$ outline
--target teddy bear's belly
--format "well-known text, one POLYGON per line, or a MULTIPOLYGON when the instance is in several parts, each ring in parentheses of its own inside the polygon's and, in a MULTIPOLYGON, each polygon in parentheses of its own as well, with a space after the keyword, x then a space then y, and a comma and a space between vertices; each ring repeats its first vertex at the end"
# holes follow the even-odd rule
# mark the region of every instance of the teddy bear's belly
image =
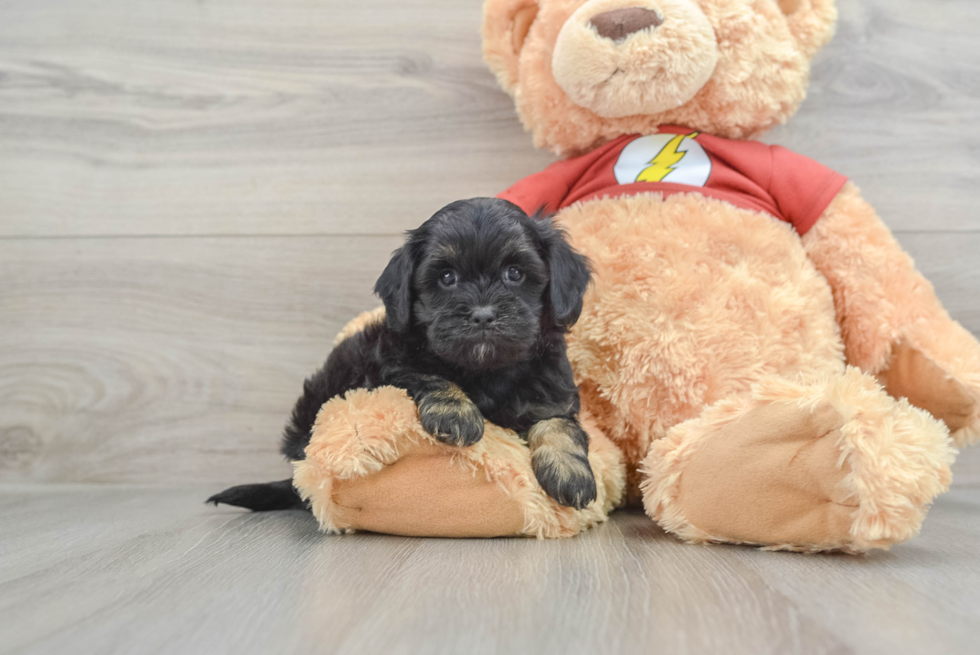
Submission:
POLYGON ((654 195, 599 200, 572 206, 559 214, 576 247, 593 261, 595 284, 586 296, 584 312, 569 338, 569 356, 579 378, 584 406, 594 413, 609 436, 619 442, 632 465, 644 456, 651 439, 659 438, 673 425, 698 415, 704 407, 726 397, 747 391, 752 383, 765 375, 819 375, 843 369, 843 349, 829 286, 806 257, 800 239, 787 223, 696 194, 661 197, 654 195))

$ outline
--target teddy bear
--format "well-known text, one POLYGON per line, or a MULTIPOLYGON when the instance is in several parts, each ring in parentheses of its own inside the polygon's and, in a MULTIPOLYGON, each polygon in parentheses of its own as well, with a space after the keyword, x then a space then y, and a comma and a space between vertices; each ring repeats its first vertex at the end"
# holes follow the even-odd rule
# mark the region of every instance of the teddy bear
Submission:
MULTIPOLYGON (((952 318, 853 182, 801 154, 751 140, 794 114, 805 97, 811 59, 833 34, 837 15, 834 0, 486 0, 482 30, 484 56, 536 144, 562 159, 499 194, 529 212, 551 211, 595 269, 581 317, 566 338, 578 385, 599 497, 582 511, 559 505, 540 491, 531 469, 528 450, 518 435, 488 424, 483 440, 467 449, 441 445, 421 429, 414 404, 400 389, 356 390, 323 405, 303 460, 294 463, 294 484, 326 531, 367 530, 404 535, 470 537, 509 536, 568 537, 602 521, 616 508, 634 501, 666 531, 690 542, 740 543, 785 550, 861 552, 902 542, 916 534, 933 499, 948 488, 956 447, 970 444, 980 433, 980 344, 952 318)), ((337 338, 343 339, 384 316, 383 308, 355 318, 337 338)))

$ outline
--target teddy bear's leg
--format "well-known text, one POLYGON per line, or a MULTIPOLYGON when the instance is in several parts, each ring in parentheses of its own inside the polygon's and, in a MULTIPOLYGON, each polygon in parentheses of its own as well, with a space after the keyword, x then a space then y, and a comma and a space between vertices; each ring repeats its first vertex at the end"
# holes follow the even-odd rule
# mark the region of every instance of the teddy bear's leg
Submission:
POLYGON ((356 390, 326 403, 320 411, 304 460, 294 463, 294 485, 307 502, 324 530, 332 532, 363 530, 411 536, 459 537, 533 536, 540 537, 569 537, 605 519, 611 509, 620 503, 625 489, 625 467, 622 454, 583 412, 581 423, 590 436, 589 461, 597 479, 598 499, 581 511, 558 505, 541 490, 532 471, 530 450, 514 433, 488 423, 482 440, 464 449, 439 443, 420 427, 416 406, 404 391, 390 386, 372 390, 356 390))
POLYGON ((836 374, 813 384, 794 383, 773 376, 755 385, 749 395, 724 400, 708 408, 701 416, 677 425, 653 445, 642 467, 646 478, 642 485, 645 509, 662 527, 686 540, 757 544, 771 548, 807 551, 840 550, 855 552, 888 547, 916 534, 932 499, 948 488, 954 451, 945 426, 924 411, 888 395, 870 375, 850 366, 843 375, 836 374))
POLYGON ((938 300, 930 283, 922 276, 869 204, 863 200, 856 186, 848 183, 803 240, 808 255, 832 287, 848 362, 877 377, 894 397, 904 397, 946 423, 958 445, 974 443, 980 435, 980 344, 967 330, 951 319, 938 300))

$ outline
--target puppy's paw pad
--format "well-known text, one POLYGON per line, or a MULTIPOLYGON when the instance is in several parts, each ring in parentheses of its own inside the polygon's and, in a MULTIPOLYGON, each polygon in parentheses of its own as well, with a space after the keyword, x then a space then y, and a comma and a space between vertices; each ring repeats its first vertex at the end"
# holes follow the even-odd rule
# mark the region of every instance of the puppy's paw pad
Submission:
POLYGON ((582 510, 597 498, 597 488, 594 475, 586 457, 582 455, 550 452, 541 448, 532 455, 532 466, 536 477, 543 490, 559 504, 582 510))
POLYGON ((419 406, 419 416, 423 428, 441 442, 450 445, 464 447, 475 444, 482 438, 484 431, 484 418, 474 403, 467 398, 436 394, 430 394, 423 399, 419 406))

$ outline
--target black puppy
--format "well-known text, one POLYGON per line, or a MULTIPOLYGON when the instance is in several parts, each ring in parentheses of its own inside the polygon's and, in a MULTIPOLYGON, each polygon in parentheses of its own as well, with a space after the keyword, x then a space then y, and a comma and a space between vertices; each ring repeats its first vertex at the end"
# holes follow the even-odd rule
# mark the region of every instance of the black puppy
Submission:
MULTIPOLYGON (((443 443, 464 447, 478 442, 484 434, 484 419, 515 431, 528 441, 534 472, 543 489, 560 504, 582 509, 596 498, 596 483, 587 458, 588 438, 576 419, 581 404, 566 351, 564 333, 578 319, 590 275, 587 259, 573 250, 561 230, 545 217, 530 218, 516 205, 499 199, 479 198, 450 204, 408 235, 407 243, 395 253, 374 288, 386 307, 386 319, 344 340, 332 351, 323 367, 307 380, 285 432, 281 450, 290 460, 303 460, 317 413, 326 401, 351 389, 391 385, 405 389, 417 404, 422 427, 443 443)), ((264 510, 306 507, 288 480, 279 482, 232 487, 208 501, 264 510)))

